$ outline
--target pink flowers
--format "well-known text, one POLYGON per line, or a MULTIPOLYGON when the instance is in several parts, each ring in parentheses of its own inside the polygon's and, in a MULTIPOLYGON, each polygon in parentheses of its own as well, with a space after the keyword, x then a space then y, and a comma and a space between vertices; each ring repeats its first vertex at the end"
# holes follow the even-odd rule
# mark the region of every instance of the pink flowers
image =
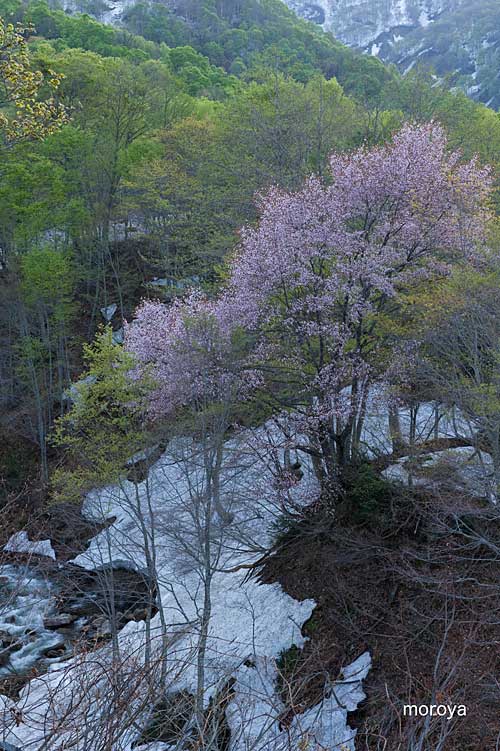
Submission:
POLYGON ((127 328, 126 343, 141 365, 149 365, 159 385, 154 410, 163 415, 203 394, 215 396, 230 383, 240 396, 262 383, 256 371, 264 373, 278 408, 297 409, 319 452, 332 454, 324 458, 325 472, 354 455, 370 379, 383 376, 376 356, 382 340, 377 317, 397 302, 398 295, 414 283, 448 273, 453 263, 468 263, 480 256, 484 248, 491 180, 489 172, 474 161, 462 165, 459 153, 449 153, 443 128, 433 123, 421 126, 405 125, 389 144, 369 150, 364 148, 348 155, 333 154, 330 160, 331 182, 327 184, 312 176, 300 191, 291 194, 276 187, 259 198, 260 218, 258 225, 242 228, 240 246, 231 262, 229 280, 218 299, 210 301, 197 292, 167 308, 158 302, 146 302, 139 308, 135 322, 127 328), (246 370, 240 358, 234 370, 233 334, 238 328, 252 334, 252 369, 246 370))
MULTIPOLYGON (((223 390, 236 387, 231 370, 231 364, 227 354, 231 347, 231 332, 225 321, 220 319, 216 302, 209 300, 198 291, 192 291, 185 300, 176 300, 169 307, 157 301, 146 301, 137 309, 134 321, 125 328, 125 346, 134 354, 141 369, 146 369, 157 384, 153 397, 151 412, 156 417, 171 415, 180 407, 193 403, 200 399, 219 399, 223 390)), ((243 382, 237 390, 243 393, 243 382)))
POLYGON ((459 154, 447 154, 445 133, 437 124, 405 126, 390 144, 370 150, 362 149, 348 155, 333 154, 330 160, 332 184, 326 185, 311 177, 300 192, 290 194, 275 188, 260 199, 261 217, 258 226, 243 229, 241 246, 233 261, 229 293, 244 325, 253 325, 285 310, 296 320, 299 309, 309 319, 321 317, 324 312, 336 307, 336 319, 349 324, 358 319, 382 296, 393 296, 401 285, 410 281, 413 274, 435 273, 435 263, 441 261, 443 271, 451 261, 470 258, 484 241, 484 229, 488 214, 485 208, 491 185, 488 169, 480 169, 474 161, 464 165, 459 164, 459 154))

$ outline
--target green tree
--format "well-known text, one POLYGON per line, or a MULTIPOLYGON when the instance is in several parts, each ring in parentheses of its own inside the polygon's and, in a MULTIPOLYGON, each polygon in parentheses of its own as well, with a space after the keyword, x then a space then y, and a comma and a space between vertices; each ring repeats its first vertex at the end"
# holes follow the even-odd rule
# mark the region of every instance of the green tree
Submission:
POLYGON ((137 451, 142 450, 148 441, 147 417, 147 398, 153 385, 146 378, 138 379, 131 377, 134 367, 134 358, 119 345, 114 343, 111 329, 107 327, 98 333, 93 343, 84 345, 84 357, 86 368, 79 382, 73 389, 73 404, 68 412, 57 420, 53 441, 56 446, 65 449, 66 466, 56 470, 53 476, 54 500, 60 501, 67 500, 76 501, 91 488, 119 482, 127 472, 126 463, 137 451))
POLYGON ((69 345, 71 327, 76 311, 74 300, 75 271, 70 254, 49 248, 39 250, 33 249, 20 258, 20 284, 18 310, 17 374, 25 389, 22 395, 23 401, 30 406, 30 412, 33 416, 32 433, 39 447, 42 478, 44 482, 48 480, 47 437, 55 412, 62 413, 64 392, 70 381, 70 364, 69 345))
POLYGON ((42 72, 33 69, 25 36, 33 29, 6 23, 0 16, 0 136, 6 144, 21 140, 39 140, 58 129, 67 118, 66 110, 56 101, 55 94, 62 79, 50 69, 45 76, 42 72), (50 94, 47 98, 43 98, 44 88, 49 90, 50 94))

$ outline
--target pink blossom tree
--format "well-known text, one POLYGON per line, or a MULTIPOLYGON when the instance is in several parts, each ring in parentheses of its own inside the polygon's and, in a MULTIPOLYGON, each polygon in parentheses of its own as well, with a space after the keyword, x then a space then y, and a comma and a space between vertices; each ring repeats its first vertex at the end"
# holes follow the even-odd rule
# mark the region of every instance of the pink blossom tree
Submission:
POLYGON ((239 325, 259 338, 255 353, 277 407, 292 412, 307 443, 324 495, 331 497, 346 467, 357 457, 369 385, 382 377, 390 356, 386 320, 396 314, 401 297, 425 282, 448 273, 454 264, 470 264, 484 252, 486 227, 489 217, 487 202, 491 188, 489 172, 474 161, 463 163, 458 152, 448 153, 445 132, 433 123, 422 126, 405 125, 389 144, 371 149, 362 148, 348 155, 333 154, 330 160, 331 181, 327 184, 312 176, 300 191, 293 193, 274 188, 260 198, 260 219, 257 226, 243 227, 240 246, 231 264, 229 283, 218 304, 219 316, 232 327, 239 325))
POLYGON ((325 498, 331 498, 341 485, 343 472, 358 457, 369 386, 382 377, 391 363, 391 319, 397 316, 401 299, 422 285, 448 273, 455 264, 471 264, 484 254, 489 213, 487 203, 491 188, 490 174, 473 160, 464 164, 458 152, 449 153, 443 128, 433 123, 421 126, 405 125, 389 144, 372 149, 362 148, 348 155, 333 154, 330 160, 331 178, 327 183, 313 176, 301 190, 293 193, 274 188, 260 198, 259 224, 241 229, 241 244, 231 262, 228 282, 217 300, 209 300, 198 292, 168 307, 156 302, 145 302, 137 312, 135 321, 127 328, 126 345, 134 353, 141 367, 147 366, 158 383, 151 410, 157 418, 172 415, 189 406, 234 403, 248 395, 263 378, 266 396, 276 411, 289 416, 301 437, 301 447, 310 454, 325 498), (237 332, 244 331, 252 345, 252 356, 235 355, 234 343, 237 332))
POLYGON ((232 325, 222 313, 223 309, 216 300, 210 300, 199 291, 192 291, 184 300, 178 299, 168 306, 158 301, 145 301, 138 309, 133 323, 125 325, 125 348, 134 355, 139 375, 147 373, 155 385, 151 395, 149 414, 152 420, 173 423, 174 432, 190 434, 197 440, 203 453, 207 477, 207 491, 219 516, 223 519, 229 518, 219 501, 219 487, 224 458, 224 446, 242 403, 260 382, 260 375, 246 363, 244 342, 239 341, 232 325))
POLYGON ((234 328, 225 316, 217 300, 211 300, 198 291, 191 291, 185 299, 178 299, 168 306, 156 300, 143 302, 136 312, 133 322, 125 325, 125 348, 134 355, 139 368, 142 372, 147 371, 157 385, 151 397, 150 414, 155 419, 171 418, 186 408, 199 410, 210 404, 230 401, 234 404, 243 399, 256 382, 257 374, 248 368, 243 369, 243 360, 235 341, 234 328))

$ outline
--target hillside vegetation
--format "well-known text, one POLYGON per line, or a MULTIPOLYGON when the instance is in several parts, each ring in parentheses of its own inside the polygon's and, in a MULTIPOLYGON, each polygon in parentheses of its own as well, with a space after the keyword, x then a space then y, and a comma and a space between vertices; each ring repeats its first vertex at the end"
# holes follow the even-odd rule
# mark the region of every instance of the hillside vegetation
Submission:
MULTIPOLYGON (((355 751, 483 751, 498 742, 498 590, 500 469, 499 114, 415 67, 404 77, 393 67, 349 49, 275 0, 208 0, 126 6, 118 26, 36 1, 0 0, 0 547, 5 555, 0 572, 7 596, 0 603, 0 747, 116 751, 178 749, 182 751, 355 751), (470 703, 467 722, 402 714, 405 703, 459 706, 470 703)), ((80 8, 104 18, 110 9, 91 3, 80 8)))

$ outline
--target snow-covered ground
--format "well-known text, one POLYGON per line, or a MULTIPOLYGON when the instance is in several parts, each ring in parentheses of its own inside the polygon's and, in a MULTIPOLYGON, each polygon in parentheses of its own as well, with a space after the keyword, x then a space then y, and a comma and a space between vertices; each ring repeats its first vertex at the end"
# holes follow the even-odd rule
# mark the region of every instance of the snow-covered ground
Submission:
MULTIPOLYGON (((201 537, 207 529, 204 455, 192 443, 177 438, 150 471, 148 479, 137 486, 129 482, 90 493, 83 510, 87 517, 99 521, 115 516, 116 521, 92 540, 88 549, 74 560, 78 565, 92 570, 109 561, 137 569, 151 568, 150 554, 154 552, 162 614, 167 627, 167 683, 170 692, 186 690, 195 694, 199 679, 197 660, 208 570, 210 574, 211 611, 206 649, 204 685, 205 706, 230 679, 234 679, 234 696, 226 711, 232 732, 231 751, 302 749, 306 739, 317 737, 324 749, 338 749, 341 741, 348 750, 354 749, 354 732, 347 726, 347 712, 363 698, 361 683, 369 668, 368 654, 344 670, 344 679, 332 686, 332 692, 318 707, 299 716, 286 731, 277 722, 283 708, 276 689, 276 658, 293 644, 300 648, 305 641, 300 628, 311 615, 315 605, 311 599, 299 603, 283 592, 279 584, 261 584, 249 574, 249 566, 261 557, 275 533, 275 525, 280 514, 270 456, 277 454, 265 443, 269 435, 253 435, 226 444, 219 496, 226 515, 214 513, 209 517, 210 557, 199 555, 201 537)), ((102 716, 111 686, 106 666, 111 665, 112 645, 52 667, 47 674, 29 682, 16 702, 0 696, 0 725, 6 728, 0 738, 28 751, 54 751, 67 745, 76 751, 97 749, 93 727, 102 716), (52 733, 48 746, 42 743, 52 733)), ((147 689, 139 677, 149 631, 145 621, 128 623, 119 633, 116 648, 129 678, 124 684, 130 696, 123 711, 126 718, 135 709, 134 719, 113 742, 113 751, 130 751, 152 707, 139 701, 147 689)), ((315 481, 304 463, 305 475, 292 492, 298 505, 309 496, 315 481)), ((151 621, 149 636, 154 660, 162 647, 160 613, 151 621)), ((165 742, 140 746, 149 751, 164 751, 165 742)))
POLYGON ((51 558, 55 561, 56 555, 50 540, 30 541, 26 531, 20 531, 11 536, 11 537, 3 549, 7 552, 21 553, 31 555, 39 555, 51 558))
MULTIPOLYGON (((122 683, 130 693, 120 711, 131 718, 111 747, 113 751, 130 751, 152 711, 151 702, 141 703, 147 688, 141 672, 149 642, 153 661, 166 646, 167 668, 164 677, 170 691, 195 693, 200 684, 198 655, 202 618, 208 590, 211 608, 204 663, 203 689, 205 707, 230 681, 234 695, 225 711, 232 732, 230 751, 295 751, 316 744, 325 751, 342 748, 354 751, 354 733, 347 724, 347 714, 363 697, 361 682, 371 666, 368 653, 344 669, 344 678, 336 681, 320 705, 299 715, 284 728, 278 720, 284 709, 276 684, 278 656, 293 644, 300 648, 305 642, 301 629, 316 605, 311 599, 299 603, 283 592, 279 584, 262 584, 248 575, 250 566, 264 554, 276 532, 276 524, 282 511, 280 496, 276 491, 276 461, 283 466, 282 435, 269 425, 259 431, 245 433, 225 445, 220 484, 220 502, 225 512, 207 514, 206 454, 188 440, 175 439, 150 470, 148 478, 137 486, 127 481, 90 493, 83 508, 87 518, 101 522, 115 516, 115 521, 92 539, 88 549, 73 561, 83 568, 96 569, 109 562, 143 571, 154 567, 161 611, 150 623, 131 621, 119 632, 113 656, 128 679, 122 683), (209 539, 210 555, 200 554, 209 539)), ((0 729, 2 720, 6 729, 0 738, 28 751, 55 751, 66 744, 77 751, 97 750, 98 719, 110 710, 112 645, 57 665, 51 665, 47 674, 29 682, 16 702, 0 696, 0 729), (42 743, 52 731, 53 737, 46 746, 42 743)), ((372 456, 391 452, 385 393, 373 389, 362 439, 372 456)), ((414 427, 416 441, 470 434, 470 427, 456 414, 441 415, 437 428, 433 405, 421 406, 414 427)), ((316 482, 305 455, 299 455, 304 476, 291 491, 294 506, 300 506, 314 495, 316 482)), ((489 458, 466 449, 458 452, 476 471, 479 460, 483 474, 489 458)), ((409 439, 411 413, 401 411, 400 422, 402 437, 409 439)), ((393 479, 408 480, 403 460, 387 472, 393 479)), ((164 742, 140 746, 148 751, 162 751, 169 748, 164 742)))
MULTIPOLYGON (((422 443, 437 438, 454 438, 458 436, 465 437, 471 436, 474 431, 469 422, 456 410, 446 410, 431 403, 420 403, 414 418, 414 443, 422 443)), ((367 411, 362 433, 362 441, 364 449, 369 457, 374 457, 381 454, 389 454, 392 450, 389 423, 387 400, 387 393, 383 388, 373 387, 368 398, 367 411)), ((406 442, 410 442, 410 433, 412 421, 412 415, 410 410, 406 408, 399 408, 398 413, 402 439, 406 442)))
POLYGON ((496 504, 497 500, 494 488, 492 463, 489 455, 484 452, 467 447, 457 447, 420 456, 416 460, 408 457, 404 457, 388 467, 382 474, 386 479, 406 485, 420 486, 437 489, 442 486, 444 478, 452 483, 457 491, 460 487, 465 492, 477 497, 490 500, 496 504))
MULTIPOLYGON (((417 460, 405 455, 382 473, 387 479, 405 484, 434 486, 440 469, 442 477, 447 476, 451 483, 454 478, 457 490, 461 488, 475 496, 497 503, 496 486, 491 456, 483 450, 478 450, 471 446, 464 446, 435 451, 419 456, 417 460)), ((421 403, 413 417, 409 409, 398 409, 400 430, 403 441, 409 445, 413 419, 414 444, 418 445, 436 439, 450 439, 461 438, 471 440, 477 429, 456 409, 445 410, 430 403, 421 403)), ((367 415, 362 433, 362 442, 365 453, 370 458, 391 453, 392 447, 389 426, 386 396, 383 391, 373 388, 368 401, 367 415)))
POLYGON ((228 710, 228 719, 235 742, 231 745, 232 751, 245 751, 252 749, 275 751, 306 750, 314 751, 318 749, 351 751, 355 749, 355 732, 347 724, 347 713, 354 710, 365 697, 361 682, 366 678, 371 666, 370 654, 365 652, 349 666, 343 669, 341 680, 335 682, 327 696, 319 705, 295 716, 288 727, 281 727, 273 718, 286 709, 275 692, 277 673, 274 663, 263 661, 255 667, 242 666, 236 672, 236 696, 228 710))

